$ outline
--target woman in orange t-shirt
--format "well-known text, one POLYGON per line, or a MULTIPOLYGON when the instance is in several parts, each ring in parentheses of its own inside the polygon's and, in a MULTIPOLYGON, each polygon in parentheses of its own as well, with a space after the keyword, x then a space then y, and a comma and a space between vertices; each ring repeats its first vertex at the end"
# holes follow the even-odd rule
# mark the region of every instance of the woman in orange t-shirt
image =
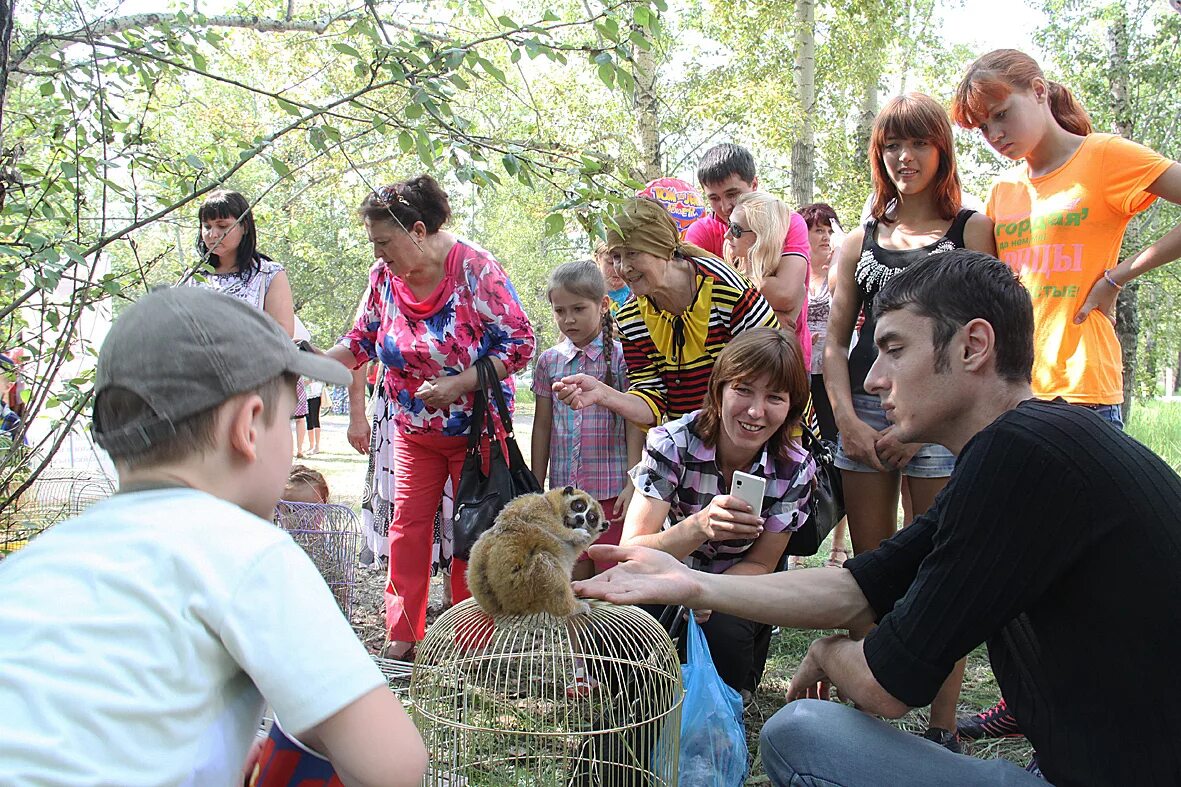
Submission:
POLYGON ((988 143, 1005 158, 1025 162, 997 179, 988 198, 987 213, 994 220, 998 256, 1017 272, 1033 299, 1035 321, 1033 391, 1038 398, 1062 398, 1087 407, 1122 427, 1122 357, 1113 324, 1117 294, 1130 279, 1181 257, 1181 226, 1174 228, 1155 243, 1119 262, 1120 246, 1130 219, 1160 197, 1181 205, 1181 165, 1148 148, 1115 135, 1094 133, 1087 112, 1064 86, 1047 80, 1035 60, 1018 50, 1004 49, 988 53, 974 62, 958 87, 951 114, 961 127, 980 129, 988 143))
MULTIPOLYGON (((990 146, 1007 159, 1025 162, 999 177, 991 189, 986 211, 994 222, 998 256, 1018 274, 1032 297, 1035 318, 1032 388, 1036 398, 1060 398, 1092 409, 1101 417, 1122 428, 1122 355, 1114 327, 1116 298, 1125 284, 1137 276, 1181 257, 1181 225, 1155 243, 1119 262, 1120 248, 1129 220, 1159 197, 1181 204, 1181 165, 1139 144, 1114 135, 1094 133, 1088 114, 1066 87, 1046 79, 1036 61, 1018 50, 1000 49, 976 59, 960 83, 952 107, 952 118, 963 128, 979 128, 990 146)), ((957 722, 958 736, 976 739, 1021 734, 1003 698, 996 707, 957 722)))

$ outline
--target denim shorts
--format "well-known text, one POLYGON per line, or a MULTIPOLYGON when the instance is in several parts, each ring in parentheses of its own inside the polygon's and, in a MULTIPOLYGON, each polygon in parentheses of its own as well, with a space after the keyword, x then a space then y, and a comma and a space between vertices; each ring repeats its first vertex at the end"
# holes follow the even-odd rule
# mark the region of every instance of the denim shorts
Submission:
MULTIPOLYGON (((945 447, 935 444, 925 444, 901 471, 906 476, 921 478, 943 478, 951 475, 957 458, 945 447)), ((856 416, 877 431, 885 430, 890 424, 885 415, 878 396, 853 395, 852 399, 856 416)), ((868 465, 850 459, 845 453, 842 440, 839 436, 835 461, 836 466, 842 470, 871 473, 879 471, 868 465)))

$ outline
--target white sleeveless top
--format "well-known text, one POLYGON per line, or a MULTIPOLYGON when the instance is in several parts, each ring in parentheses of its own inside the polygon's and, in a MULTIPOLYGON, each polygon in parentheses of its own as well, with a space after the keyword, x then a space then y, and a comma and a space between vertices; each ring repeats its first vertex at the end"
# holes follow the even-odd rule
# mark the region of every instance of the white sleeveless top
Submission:
POLYGON ((205 281, 199 281, 195 278, 190 278, 185 282, 185 286, 197 286, 221 292, 250 304, 260 310, 264 310, 265 297, 271 282, 277 273, 284 271, 283 265, 270 260, 260 260, 260 269, 250 277, 244 278, 236 271, 225 273, 202 272, 205 281))

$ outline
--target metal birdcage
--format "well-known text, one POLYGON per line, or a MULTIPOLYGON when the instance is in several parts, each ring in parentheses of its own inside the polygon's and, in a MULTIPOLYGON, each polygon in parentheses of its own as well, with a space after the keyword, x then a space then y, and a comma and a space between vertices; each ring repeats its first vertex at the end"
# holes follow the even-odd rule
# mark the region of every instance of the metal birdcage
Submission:
POLYGON ((115 491, 115 484, 111 479, 100 473, 90 471, 50 468, 43 471, 14 503, 5 508, 0 516, 0 556, 10 553, 24 546, 32 537, 59 522, 80 514, 91 505, 112 495, 115 491))
POLYGON ((419 645, 409 689, 412 712, 431 756, 424 784, 434 787, 509 787, 673 787, 677 781, 681 709, 683 693, 679 661, 671 640, 655 619, 637 608, 594 602, 590 614, 566 619, 544 614, 492 619, 470 598, 439 617, 419 645))
POLYGON ((350 617, 352 589, 355 583, 355 565, 361 537, 356 515, 346 506, 334 504, 301 503, 280 500, 274 513, 274 522, 290 533, 292 537, 306 552, 322 575, 345 615, 350 617))

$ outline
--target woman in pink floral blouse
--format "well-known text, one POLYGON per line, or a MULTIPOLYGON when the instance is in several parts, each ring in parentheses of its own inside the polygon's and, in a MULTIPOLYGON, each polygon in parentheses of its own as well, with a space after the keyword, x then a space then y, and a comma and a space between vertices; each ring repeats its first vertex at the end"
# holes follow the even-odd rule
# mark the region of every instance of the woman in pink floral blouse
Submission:
MULTIPOLYGON (((535 340, 529 321, 503 268, 488 252, 441 229, 450 216, 448 196, 431 176, 423 175, 369 193, 359 210, 376 258, 383 261, 392 276, 373 275, 354 326, 328 353, 353 369, 376 357, 387 371, 381 383, 395 405, 393 422, 395 479, 394 512, 389 532, 390 552, 389 575, 385 594, 390 657, 404 657, 424 635, 434 519, 447 477, 457 488, 464 457, 478 377, 474 364, 478 357, 491 356, 511 407, 513 390, 510 374, 523 368, 533 353, 535 340)), ((466 565, 457 560, 451 571, 452 596, 456 602, 469 596, 465 581, 466 565)))

